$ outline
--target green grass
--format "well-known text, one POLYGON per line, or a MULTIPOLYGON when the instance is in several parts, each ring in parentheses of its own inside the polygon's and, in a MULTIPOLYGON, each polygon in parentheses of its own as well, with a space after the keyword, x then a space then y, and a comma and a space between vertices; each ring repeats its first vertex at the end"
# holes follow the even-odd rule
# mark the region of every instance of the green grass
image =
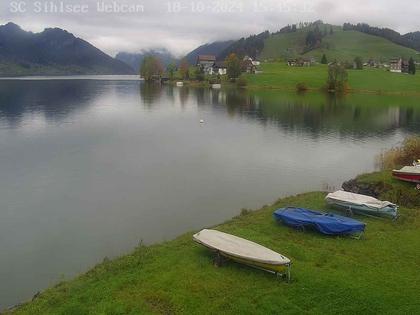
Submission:
MULTIPOLYGON (((322 89, 326 85, 328 69, 326 65, 315 65, 311 67, 289 67, 283 62, 262 63, 262 69, 263 73, 255 75, 246 75, 249 88, 271 88, 289 90, 296 90, 297 83, 305 83, 309 89, 316 90, 322 89)), ((420 75, 412 75, 392 73, 383 69, 373 69, 367 68, 363 70, 348 70, 349 86, 352 92, 361 92, 381 94, 416 94, 420 93, 420 75)))
MULTIPOLYGON (((330 61, 336 59, 342 61, 353 61, 355 57, 361 57, 366 61, 370 59, 383 62, 387 62, 390 58, 399 57, 407 58, 412 57, 420 61, 420 53, 412 49, 395 44, 390 41, 380 37, 370 35, 356 31, 343 31, 340 27, 334 26, 334 33, 324 37, 319 48, 308 52, 304 55, 307 29, 299 30, 293 33, 279 34, 273 35, 266 39, 263 50, 260 55, 261 59, 275 60, 280 58, 284 59, 303 55, 309 57, 315 57, 319 63, 324 52, 330 61)), ((329 24, 325 27, 329 30, 329 24)))
POLYGON ((112 261, 106 261, 73 281, 62 283, 46 291, 33 301, 17 309, 14 314, 237 314, 416 314, 420 308, 419 292, 420 288, 420 209, 401 208, 402 217, 398 222, 360 217, 367 225, 365 236, 361 241, 345 237, 328 237, 312 232, 299 232, 273 222, 272 213, 276 208, 293 205, 325 210, 324 193, 314 192, 283 199, 270 206, 239 216, 215 228, 258 242, 293 259, 292 282, 288 284, 267 273, 231 262, 220 268, 213 267, 212 253, 192 241, 192 233, 188 233, 172 241, 149 247, 139 247, 131 254, 112 261))
POLYGON ((306 56, 314 56, 317 60, 321 60, 322 54, 326 53, 327 59, 331 61, 335 59, 340 60, 348 60, 352 61, 357 57, 361 57, 366 61, 370 59, 383 62, 388 62, 390 58, 401 57, 407 59, 412 57, 418 60, 419 53, 412 49, 395 44, 383 38, 362 33, 355 31, 344 31, 340 30, 335 32, 333 35, 325 37, 321 47, 313 51, 307 53, 306 56))

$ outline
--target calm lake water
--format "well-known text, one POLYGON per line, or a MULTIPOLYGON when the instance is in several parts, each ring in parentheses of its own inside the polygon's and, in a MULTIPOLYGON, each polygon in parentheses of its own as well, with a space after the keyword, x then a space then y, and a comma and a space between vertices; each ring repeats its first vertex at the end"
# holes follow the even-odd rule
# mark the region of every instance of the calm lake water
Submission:
POLYGON ((111 258, 129 252, 142 240, 147 244, 173 238, 181 233, 220 223, 239 213, 241 208, 255 208, 274 201, 281 196, 330 187, 340 187, 342 182, 358 174, 375 169, 375 156, 383 150, 397 144, 408 134, 420 131, 420 106, 415 98, 372 96, 354 96, 338 99, 319 94, 296 95, 272 91, 249 92, 234 90, 225 91, 164 87, 113 77, 106 80, 57 80, 0 80, 0 309, 31 298, 37 291, 87 270, 105 257, 111 258))

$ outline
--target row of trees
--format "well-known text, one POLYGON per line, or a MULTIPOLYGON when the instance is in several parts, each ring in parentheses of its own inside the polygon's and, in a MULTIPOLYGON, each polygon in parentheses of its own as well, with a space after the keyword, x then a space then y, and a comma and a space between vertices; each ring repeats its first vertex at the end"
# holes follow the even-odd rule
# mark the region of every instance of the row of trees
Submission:
MULTIPOLYGON (((152 56, 146 56, 142 62, 140 70, 140 75, 147 81, 159 80, 164 75, 165 71, 159 58, 152 56)), ((166 68, 166 73, 169 80, 174 80, 178 74, 182 80, 191 80, 191 68, 186 59, 183 59, 178 66, 174 63, 170 63, 166 68)), ((232 53, 225 59, 225 64, 227 71, 227 77, 230 79, 234 79, 239 78, 242 72, 243 68, 242 62, 236 54, 232 53)), ((193 74, 196 80, 201 81, 205 81, 205 76, 204 69, 200 67, 194 67, 193 74)))

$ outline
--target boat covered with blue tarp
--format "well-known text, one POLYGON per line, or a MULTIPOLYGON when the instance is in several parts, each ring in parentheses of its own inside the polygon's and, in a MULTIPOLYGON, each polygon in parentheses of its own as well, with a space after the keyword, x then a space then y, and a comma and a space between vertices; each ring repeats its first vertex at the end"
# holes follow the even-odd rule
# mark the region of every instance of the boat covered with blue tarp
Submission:
POLYGON ((273 215, 277 221, 280 221, 289 226, 300 229, 310 228, 314 228, 320 232, 327 235, 339 235, 362 234, 365 229, 365 224, 357 220, 329 213, 324 213, 302 208, 289 207, 287 208, 282 208, 275 211, 273 215))

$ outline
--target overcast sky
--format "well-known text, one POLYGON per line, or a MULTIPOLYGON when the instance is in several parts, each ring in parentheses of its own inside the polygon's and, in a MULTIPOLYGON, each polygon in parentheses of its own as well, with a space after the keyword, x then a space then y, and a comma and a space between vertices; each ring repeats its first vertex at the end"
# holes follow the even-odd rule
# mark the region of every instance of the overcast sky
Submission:
POLYGON ((321 19, 325 22, 340 25, 344 22, 366 22, 372 25, 392 28, 402 33, 420 30, 420 0, 414 0, 254 0, 173 0, 102 0, 1 0, 0 23, 4 24, 10 21, 20 25, 23 29, 38 32, 47 27, 60 27, 84 39, 113 56, 120 51, 136 52, 148 48, 166 48, 179 56, 204 43, 219 40, 234 39, 268 30, 275 31, 288 24, 321 19), (129 8, 121 5, 131 5, 130 12, 123 13, 129 8), (103 4, 108 5, 107 12, 103 12, 103 4))

